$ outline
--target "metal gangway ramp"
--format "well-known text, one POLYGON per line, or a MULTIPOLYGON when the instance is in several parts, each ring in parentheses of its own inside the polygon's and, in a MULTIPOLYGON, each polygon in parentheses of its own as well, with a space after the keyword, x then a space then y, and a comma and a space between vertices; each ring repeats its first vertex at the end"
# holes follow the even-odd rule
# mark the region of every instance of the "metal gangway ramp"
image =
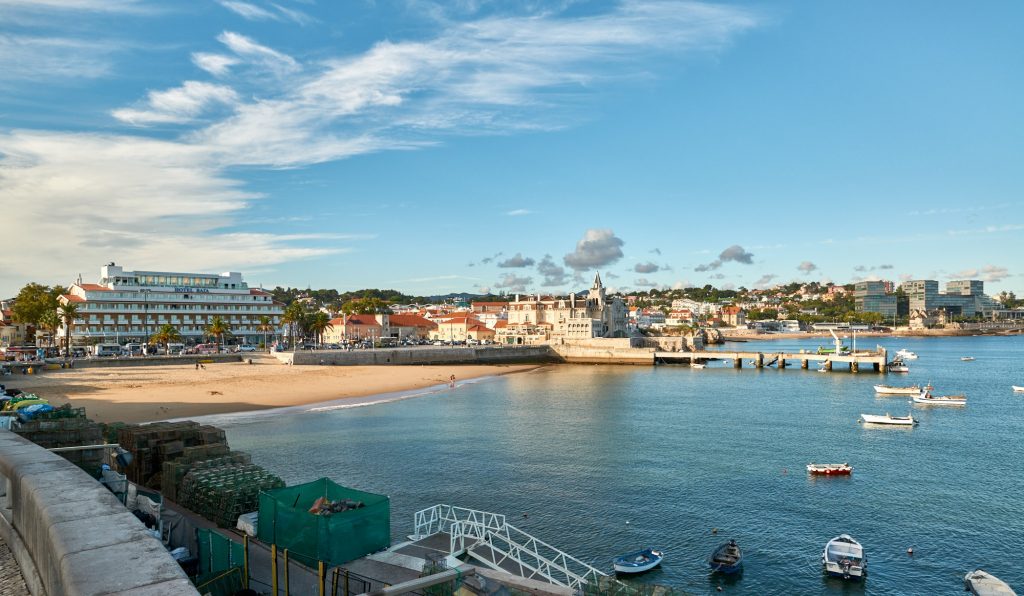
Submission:
POLYGON ((410 538, 418 541, 437 534, 449 534, 449 554, 456 557, 465 554, 493 569, 510 573, 531 579, 539 579, 578 591, 586 584, 607 574, 507 523, 505 515, 439 504, 414 513, 414 533, 410 538))

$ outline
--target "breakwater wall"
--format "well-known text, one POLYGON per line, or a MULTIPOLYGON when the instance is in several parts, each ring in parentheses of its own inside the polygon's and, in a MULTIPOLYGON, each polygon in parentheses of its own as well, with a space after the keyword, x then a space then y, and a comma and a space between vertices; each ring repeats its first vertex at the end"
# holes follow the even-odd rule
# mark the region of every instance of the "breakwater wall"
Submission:
POLYGON ((424 347, 345 351, 341 350, 305 351, 274 354, 281 360, 287 362, 290 358, 293 365, 420 365, 443 364, 536 364, 554 363, 563 361, 547 346, 526 346, 518 347, 489 346, 485 347, 424 347))
POLYGON ((124 508, 111 492, 83 471, 63 458, 8 431, 0 430, 0 535, 10 547, 33 595, 157 595, 162 594, 199 595, 188 579, 160 542, 151 536, 139 520, 124 508))

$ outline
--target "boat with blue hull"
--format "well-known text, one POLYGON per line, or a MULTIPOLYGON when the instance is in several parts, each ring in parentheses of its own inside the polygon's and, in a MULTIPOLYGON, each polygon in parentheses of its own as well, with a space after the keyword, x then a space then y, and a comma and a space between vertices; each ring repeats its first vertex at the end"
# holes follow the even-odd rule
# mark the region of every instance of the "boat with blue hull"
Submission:
POLYGON ((737 543, 733 540, 730 540, 718 546, 709 558, 708 563, 712 571, 725 574, 734 574, 742 571, 743 566, 742 557, 742 551, 737 543))
POLYGON ((646 572, 658 566, 662 561, 664 557, 664 552, 650 548, 621 555, 613 559, 613 567, 616 572, 622 574, 634 574, 646 572))

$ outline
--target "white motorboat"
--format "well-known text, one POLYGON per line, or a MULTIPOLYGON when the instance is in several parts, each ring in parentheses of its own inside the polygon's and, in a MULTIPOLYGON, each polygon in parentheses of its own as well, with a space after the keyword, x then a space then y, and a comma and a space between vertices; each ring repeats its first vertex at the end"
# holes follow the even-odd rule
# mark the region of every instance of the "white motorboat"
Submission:
POLYGON ((964 589, 972 594, 979 596, 1016 596, 1016 592, 1005 582, 997 578, 991 574, 980 569, 967 573, 964 578, 964 589))
POLYGON ((909 373, 909 368, 903 360, 896 359, 886 364, 888 372, 903 373, 909 373))
POLYGON ((906 349, 901 349, 895 353, 896 356, 904 360, 915 360, 919 357, 913 352, 906 349))
POLYGON ((862 545, 847 534, 843 534, 827 542, 822 555, 822 563, 824 571, 832 576, 855 580, 863 578, 867 572, 867 564, 862 545))
POLYGON ((884 385, 873 385, 876 394, 883 395, 918 395, 921 391, 921 386, 915 385, 904 387, 900 387, 884 385))
POLYGON ((961 361, 969 362, 975 360, 975 358, 970 356, 963 356, 965 357, 961 357, 961 361))
POLYGON ((1012 386, 1013 391, 1015 392, 1024 393, 1024 386, 1012 386))
POLYGON ((691 362, 690 367, 696 369, 704 369, 707 365, 703 363, 692 363, 691 362))
POLYGON ((919 404, 938 405, 961 406, 966 405, 967 399, 965 395, 960 395, 938 396, 932 395, 930 391, 924 390, 919 395, 912 397, 913 403, 919 404))
POLYGON ((888 412, 884 415, 877 415, 865 414, 861 413, 861 419, 864 423, 877 424, 907 426, 912 426, 918 423, 911 415, 905 416, 907 417, 891 416, 888 412))

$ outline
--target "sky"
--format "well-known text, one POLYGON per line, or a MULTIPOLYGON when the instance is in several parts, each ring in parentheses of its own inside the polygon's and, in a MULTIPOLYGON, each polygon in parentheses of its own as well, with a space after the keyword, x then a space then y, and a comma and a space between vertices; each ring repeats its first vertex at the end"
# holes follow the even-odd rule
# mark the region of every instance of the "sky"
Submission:
POLYGON ((786 2, 385 0, 0 0, 0 225, 5 243, 0 263, 0 297, 13 296, 24 283, 97 282, 101 265, 113 261, 129 270, 197 272, 241 271, 252 287, 393 288, 418 296, 454 292, 559 293, 587 288, 598 270, 609 287, 621 291, 702 286, 755 288, 796 281, 848 283, 864 279, 984 279, 987 294, 1024 290, 1024 2, 786 2))

